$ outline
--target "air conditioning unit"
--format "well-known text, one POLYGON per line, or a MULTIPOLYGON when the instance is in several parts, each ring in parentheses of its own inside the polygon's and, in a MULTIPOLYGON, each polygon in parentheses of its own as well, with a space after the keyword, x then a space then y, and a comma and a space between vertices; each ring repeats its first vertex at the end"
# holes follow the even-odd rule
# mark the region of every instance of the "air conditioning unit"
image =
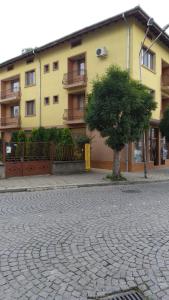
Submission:
POLYGON ((107 49, 104 47, 100 48, 97 48, 96 51, 96 56, 99 57, 103 57, 107 56, 107 49))

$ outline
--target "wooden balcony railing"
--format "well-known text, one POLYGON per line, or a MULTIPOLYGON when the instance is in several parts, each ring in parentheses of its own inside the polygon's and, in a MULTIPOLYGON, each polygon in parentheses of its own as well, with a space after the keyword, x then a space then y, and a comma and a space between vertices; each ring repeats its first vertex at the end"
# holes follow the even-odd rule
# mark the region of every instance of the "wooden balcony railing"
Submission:
POLYGON ((161 85, 165 87, 168 86, 169 86, 169 75, 162 75, 161 78, 161 85))
POLYGON ((0 118, 0 125, 1 129, 3 127, 12 128, 16 128, 20 127, 20 118, 18 117, 11 118, 7 117, 4 117, 0 118))
POLYGON ((79 110, 77 109, 65 109, 64 111, 63 120, 68 121, 84 121, 85 114, 85 110, 84 108, 79 110))
POLYGON ((0 99, 3 100, 12 99, 16 99, 20 98, 20 89, 14 90, 9 89, 7 90, 1 91, 0 99))
POLYGON ((65 88, 72 86, 86 85, 87 81, 87 75, 86 70, 84 70, 80 73, 82 74, 79 74, 79 71, 75 71, 64 74, 63 80, 62 82, 65 88))

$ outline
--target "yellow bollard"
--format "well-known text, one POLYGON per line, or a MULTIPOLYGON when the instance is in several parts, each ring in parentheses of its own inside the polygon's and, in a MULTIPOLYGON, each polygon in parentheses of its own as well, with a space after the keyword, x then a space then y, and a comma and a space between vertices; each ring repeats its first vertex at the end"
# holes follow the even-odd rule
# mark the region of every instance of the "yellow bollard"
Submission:
POLYGON ((85 144, 85 167, 86 171, 90 171, 91 167, 90 160, 90 144, 85 144))

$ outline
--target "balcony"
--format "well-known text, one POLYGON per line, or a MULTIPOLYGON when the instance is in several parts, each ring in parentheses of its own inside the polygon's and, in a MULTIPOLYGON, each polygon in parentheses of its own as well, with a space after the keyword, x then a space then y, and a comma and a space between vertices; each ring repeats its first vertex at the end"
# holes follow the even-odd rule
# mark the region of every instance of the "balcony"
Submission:
POLYGON ((75 71, 64 74, 63 81, 62 80, 63 86, 66 90, 67 89, 79 87, 85 87, 87 83, 87 75, 86 70, 82 70, 84 71, 80 74, 79 75, 79 71, 75 71))
POLYGON ((12 129, 10 128, 16 129, 20 127, 20 118, 18 117, 11 118, 7 117, 3 117, 1 118, 0 119, 0 128, 1 130, 6 129, 12 129))
POLYGON ((167 96, 168 98, 169 92, 169 75, 168 74, 166 75, 162 75, 161 80, 161 91, 162 89, 163 96, 167 96))
POLYGON ((10 89, 6 90, 1 90, 0 99, 0 104, 4 104, 2 103, 6 104, 11 102, 20 100, 20 89, 14 90, 14 91, 10 89))
POLYGON ((84 117, 85 115, 85 109, 80 110, 74 109, 65 109, 64 112, 63 119, 65 124, 74 124, 85 123, 84 117))

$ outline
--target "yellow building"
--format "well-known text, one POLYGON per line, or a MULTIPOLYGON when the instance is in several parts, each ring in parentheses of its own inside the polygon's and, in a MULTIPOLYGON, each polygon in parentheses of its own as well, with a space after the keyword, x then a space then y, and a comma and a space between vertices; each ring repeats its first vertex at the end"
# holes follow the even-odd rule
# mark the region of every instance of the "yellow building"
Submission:
MULTIPOLYGON (((87 100, 87 94, 91 91, 92 80, 98 75, 103 74, 109 65, 116 64, 124 69, 128 69, 132 77, 139 80, 139 54, 142 41, 143 41, 149 17, 139 6, 131 10, 78 31, 60 39, 30 51, 26 51, 21 55, 4 62, 0 64, 0 129, 3 139, 7 141, 10 140, 11 132, 18 129, 22 129, 28 132, 33 128, 41 126, 46 127, 69 127, 74 135, 82 134, 86 133, 94 137, 92 141, 92 163, 94 167, 107 168, 111 168, 113 152, 105 146, 103 140, 97 132, 91 133, 87 131, 84 116, 85 107, 87 100)), ((169 36, 164 32, 159 39, 148 52, 144 53, 162 29, 154 22, 151 27, 143 48, 144 57, 141 68, 142 81, 150 90, 153 94, 158 105, 156 110, 153 114, 150 126, 150 130, 147 136, 147 157, 150 166, 159 165, 168 163, 167 157, 161 154, 165 141, 161 139, 158 127, 160 118, 164 109, 169 102, 169 36)), ((123 152, 122 159, 122 169, 127 170, 138 170, 143 167, 142 158, 142 152, 143 144, 141 140, 135 144, 126 146, 123 152)))

